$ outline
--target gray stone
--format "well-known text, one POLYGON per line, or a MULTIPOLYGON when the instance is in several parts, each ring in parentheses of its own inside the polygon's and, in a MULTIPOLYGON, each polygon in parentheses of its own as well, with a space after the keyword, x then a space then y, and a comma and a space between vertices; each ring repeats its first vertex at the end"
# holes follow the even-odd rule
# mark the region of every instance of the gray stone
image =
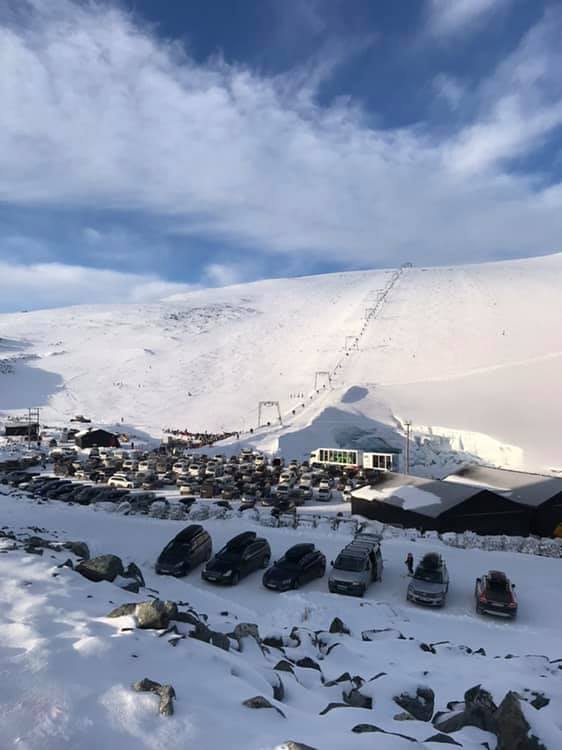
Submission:
POLYGON ((124 569, 121 559, 115 555, 107 554, 90 559, 81 561, 75 568, 80 574, 89 580, 95 582, 106 581, 113 582, 117 576, 123 575, 124 569))
POLYGON ((408 713, 412 715, 415 719, 422 721, 430 721, 433 715, 435 697, 432 688, 420 686, 416 690, 416 695, 414 696, 407 692, 403 692, 401 695, 393 697, 394 702, 408 713))
POLYGON ((170 620, 174 619, 177 612, 177 605, 171 601, 162 601, 158 599, 139 603, 136 607, 135 612, 138 627, 142 629, 164 629, 169 626, 170 620))
POLYGON ((303 657, 295 662, 296 665, 302 668, 314 669, 318 671, 322 671, 319 665, 316 661, 309 657, 303 657))
POLYGON ((395 736, 417 743, 417 740, 414 738, 400 733, 388 731, 381 728, 375 725, 369 724, 358 724, 353 727, 351 731, 355 733, 365 733, 369 732, 395 736))
POLYGON ((335 617, 332 621, 329 628, 329 632, 332 634, 350 634, 350 630, 343 622, 339 617, 335 617))
POLYGON ((223 633, 216 631, 210 631, 210 644, 223 650, 228 651, 230 650, 230 641, 227 635, 223 633))
POLYGON ((284 685, 280 677, 274 672, 272 673, 273 683, 272 687, 273 689, 273 698, 278 701, 283 701, 285 694, 284 685))
POLYGON ((171 716, 174 712, 173 699, 176 697, 174 688, 170 685, 162 685, 145 677, 144 679, 137 682, 132 685, 133 690, 140 692, 151 692, 156 694, 160 697, 159 710, 160 715, 171 716))
POLYGON ((131 581, 127 583, 119 586, 124 590, 130 593, 139 593, 140 589, 140 584, 136 581, 131 581))
POLYGON ((245 700, 241 704, 249 708, 256 709, 273 709, 277 711, 283 718, 286 718, 284 713, 277 707, 272 704, 268 699, 263 696, 255 696, 245 700))
POLYGON ((122 575, 126 578, 130 578, 138 583, 140 587, 145 587, 145 581, 142 572, 138 566, 133 562, 128 565, 126 569, 122 575))
POLYGON ((497 730, 496 734, 498 739, 497 750, 546 750, 545 746, 536 736, 532 734, 530 726, 523 714, 518 695, 511 690, 504 698, 496 712, 495 719, 497 730))
POLYGON ((347 705, 356 708, 372 709, 373 702, 371 696, 367 696, 361 693, 357 688, 353 688, 351 691, 343 693, 343 698, 347 705))
POLYGON ((290 740, 285 742, 281 745, 280 750, 318 750, 313 747, 306 744, 290 740))
POLYGON ((77 556, 85 560, 90 560, 90 554, 88 545, 84 542, 78 541, 68 541, 63 544, 64 548, 70 551, 77 556))
POLYGON ((330 702, 320 713, 319 715, 324 715, 333 710, 337 708, 343 707, 344 708, 350 707, 350 704, 346 703, 330 702))
POLYGON ((286 660, 282 659, 275 665, 274 669, 280 671, 288 672, 294 675, 294 669, 292 664, 286 660))
POLYGON ((114 618, 129 615, 134 615, 136 607, 136 603, 126 603, 114 609, 106 616, 110 618, 114 618))
POLYGON ((251 623, 240 623, 235 626, 234 632, 230 635, 236 640, 246 637, 253 637, 259 644, 260 640, 258 625, 251 623))

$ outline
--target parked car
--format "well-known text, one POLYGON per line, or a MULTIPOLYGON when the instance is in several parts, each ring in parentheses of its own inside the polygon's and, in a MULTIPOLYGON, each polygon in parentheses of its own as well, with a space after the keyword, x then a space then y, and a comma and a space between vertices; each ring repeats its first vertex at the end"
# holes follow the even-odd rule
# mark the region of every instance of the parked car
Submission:
POLYGON ((332 498, 332 490, 328 486, 324 486, 321 484, 318 489, 317 494, 317 500, 324 502, 329 502, 332 498))
POLYGON ((518 603, 514 593, 515 585, 511 583, 509 579, 503 571, 492 570, 476 579, 475 590, 476 611, 480 614, 486 613, 503 617, 515 618, 518 610, 518 603))
POLYGON ((208 532, 200 525, 192 524, 181 531, 167 544, 158 557, 155 568, 158 574, 170 575, 179 577, 185 575, 198 565, 209 560, 212 553, 212 541, 208 532))
POLYGON ((208 581, 236 585, 241 578, 258 569, 267 567, 271 558, 271 550, 269 544, 265 538, 258 538, 255 531, 241 533, 229 541, 207 564, 202 572, 202 578, 208 581))
POLYGON ((407 599, 412 602, 441 607, 445 604, 449 586, 449 577, 447 567, 441 555, 434 553, 428 553, 422 559, 420 563, 416 568, 412 579, 409 584, 407 592, 407 599))
POLYGON ((284 556, 275 562, 265 573, 263 577, 263 585, 267 588, 280 591, 295 589, 314 579, 324 577, 326 569, 326 559, 324 554, 315 548, 313 543, 300 543, 287 550, 284 556))
POLYGON ((332 564, 332 570, 329 579, 329 592, 348 594, 363 597, 367 589, 373 581, 382 581, 383 562, 379 536, 374 534, 360 533, 338 554, 336 559, 332 564))

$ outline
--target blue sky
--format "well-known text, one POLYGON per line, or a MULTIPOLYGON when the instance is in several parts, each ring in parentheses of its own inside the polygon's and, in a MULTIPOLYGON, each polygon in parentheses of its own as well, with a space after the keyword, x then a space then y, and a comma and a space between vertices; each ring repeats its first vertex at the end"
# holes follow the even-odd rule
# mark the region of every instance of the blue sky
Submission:
POLYGON ((91 301, 149 301, 179 291, 269 277, 391 266, 410 260, 417 265, 454 264, 543 254, 562 250, 562 6, 559 2, 516 0, 228 0, 122 0, 113 3, 40 0, 4 0, 0 4, 0 305, 1 311, 91 301))

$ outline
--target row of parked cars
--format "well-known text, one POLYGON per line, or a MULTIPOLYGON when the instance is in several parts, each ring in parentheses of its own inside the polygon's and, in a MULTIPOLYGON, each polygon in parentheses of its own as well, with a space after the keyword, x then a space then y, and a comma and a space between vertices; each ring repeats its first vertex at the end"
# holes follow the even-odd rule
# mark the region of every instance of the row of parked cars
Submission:
MULTIPOLYGON (((216 583, 235 585, 243 578, 254 571, 264 569, 263 584, 269 589, 281 591, 298 588, 311 580, 324 577, 327 565, 326 556, 311 543, 299 543, 288 549, 283 556, 271 564, 271 549, 267 539, 257 536, 255 531, 243 532, 232 539, 213 557, 211 536, 201 525, 193 524, 182 531, 168 543, 159 556, 156 563, 156 573, 177 576, 185 576, 200 565, 204 565, 201 575, 204 580, 216 583)), ((372 581, 381 580, 383 567, 379 539, 376 535, 363 533, 357 535, 353 541, 345 547, 332 564, 332 571, 329 578, 330 591, 353 594, 362 596, 372 581)))
MULTIPOLYGON (((297 543, 271 564, 271 548, 267 539, 258 536, 255 531, 246 531, 234 537, 213 556, 212 537, 201 525, 192 524, 175 536, 160 553, 155 568, 157 573, 183 577, 202 564, 201 578, 216 584, 237 585, 241 579, 258 570, 264 570, 262 582, 266 588, 278 591, 296 589, 313 580, 325 576, 327 567, 326 556, 311 543, 297 543)), ((330 592, 346 594, 362 597, 373 582, 382 580, 383 561, 379 535, 360 532, 340 552, 331 566, 328 582, 330 592)), ((449 577, 445 562, 439 554, 430 553, 424 556, 415 570, 408 587, 407 597, 409 601, 432 606, 444 606, 449 586, 449 577)), ((498 571, 491 571, 476 580, 475 593, 477 612, 499 615, 514 618, 517 612, 517 603, 511 583, 505 574, 498 571)))

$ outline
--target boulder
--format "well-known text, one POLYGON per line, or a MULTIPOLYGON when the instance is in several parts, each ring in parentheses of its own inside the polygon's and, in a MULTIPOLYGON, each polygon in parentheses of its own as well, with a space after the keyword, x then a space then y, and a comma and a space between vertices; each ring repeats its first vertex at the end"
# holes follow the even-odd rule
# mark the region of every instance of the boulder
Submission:
POLYGON ((162 601, 158 599, 138 603, 135 609, 135 613, 138 627, 142 629, 164 629, 169 626, 170 620, 175 619, 177 612, 177 605, 171 601, 162 601))
POLYGON ((136 603, 126 603, 114 609, 109 613, 106 616, 110 618, 115 618, 124 616, 129 615, 134 615, 136 607, 136 603))
POLYGON ((339 617, 335 617, 332 621, 329 628, 329 632, 333 634, 350 634, 350 630, 343 622, 339 617))
POLYGON ((373 703, 372 697, 362 694, 359 689, 354 688, 348 692, 343 691, 343 699, 347 705, 356 708, 372 709, 373 703))
POLYGON ((269 700, 262 696, 254 696, 254 697, 247 699, 242 702, 242 705, 254 709, 273 709, 277 711, 283 718, 286 718, 284 713, 278 708, 272 704, 269 700))
POLYGON ((314 669, 321 672, 321 669, 319 665, 316 661, 309 657, 303 657, 295 662, 296 666, 309 669, 314 669))
POLYGON ((417 740, 414 738, 400 733, 388 731, 381 728, 375 725, 369 724, 358 724, 353 727, 351 731, 355 733, 368 733, 366 732, 379 733, 395 736, 417 743, 417 740))
POLYGON ((126 578, 129 578, 138 583, 140 587, 145 587, 145 581, 142 572, 138 566, 132 561, 127 567, 122 575, 126 578))
POLYGON ((68 541, 63 544, 63 548, 68 550, 77 556, 85 560, 90 560, 90 554, 88 545, 84 542, 78 541, 68 541))
POLYGON ((273 698, 278 701, 283 701, 285 694, 284 685, 280 677, 273 671, 272 676, 273 685, 272 683, 273 693, 273 698))
POLYGON ((290 740, 283 743, 279 746, 278 750, 318 750, 313 747, 306 744, 290 740))
POLYGON ((496 722, 494 716, 497 708, 490 693, 479 685, 467 690, 464 696, 465 708, 466 725, 475 726, 485 731, 495 733, 496 727, 496 722))
POLYGON ((260 641, 259 631, 257 625, 252 623, 238 623, 235 628, 232 634, 233 639, 238 640, 244 637, 253 637, 256 641, 260 641))
POLYGON ((113 582, 117 576, 123 575, 124 570, 122 562, 120 558, 111 554, 106 554, 91 559, 81 561, 75 568, 80 574, 89 580, 95 582, 106 581, 113 582))
POLYGON ((174 714, 173 699, 176 697, 174 688, 170 685, 164 685, 146 678, 132 684, 133 691, 142 692, 152 692, 158 695, 160 699, 159 708, 159 714, 166 716, 170 716, 174 714))
POLYGON ((216 631, 210 630, 210 644, 223 650, 228 651, 230 650, 230 642, 229 638, 226 634, 216 631))
POLYGON ((324 715, 333 710, 337 708, 344 707, 346 708, 351 706, 347 703, 330 702, 320 713, 319 715, 324 715))
POLYGON ((423 721, 430 721, 433 715, 435 696, 433 690, 428 687, 421 686, 416 689, 416 695, 404 692, 398 696, 392 697, 395 703, 416 719, 423 721))
POLYGON ((536 736, 531 733, 531 728, 524 715, 521 708, 519 697, 515 692, 511 691, 506 694, 495 715, 496 732, 498 740, 497 750, 546 750, 545 746, 536 736))
POLYGON ((288 672, 294 675, 294 669, 292 664, 286 660, 282 659, 275 665, 274 670, 288 672))

